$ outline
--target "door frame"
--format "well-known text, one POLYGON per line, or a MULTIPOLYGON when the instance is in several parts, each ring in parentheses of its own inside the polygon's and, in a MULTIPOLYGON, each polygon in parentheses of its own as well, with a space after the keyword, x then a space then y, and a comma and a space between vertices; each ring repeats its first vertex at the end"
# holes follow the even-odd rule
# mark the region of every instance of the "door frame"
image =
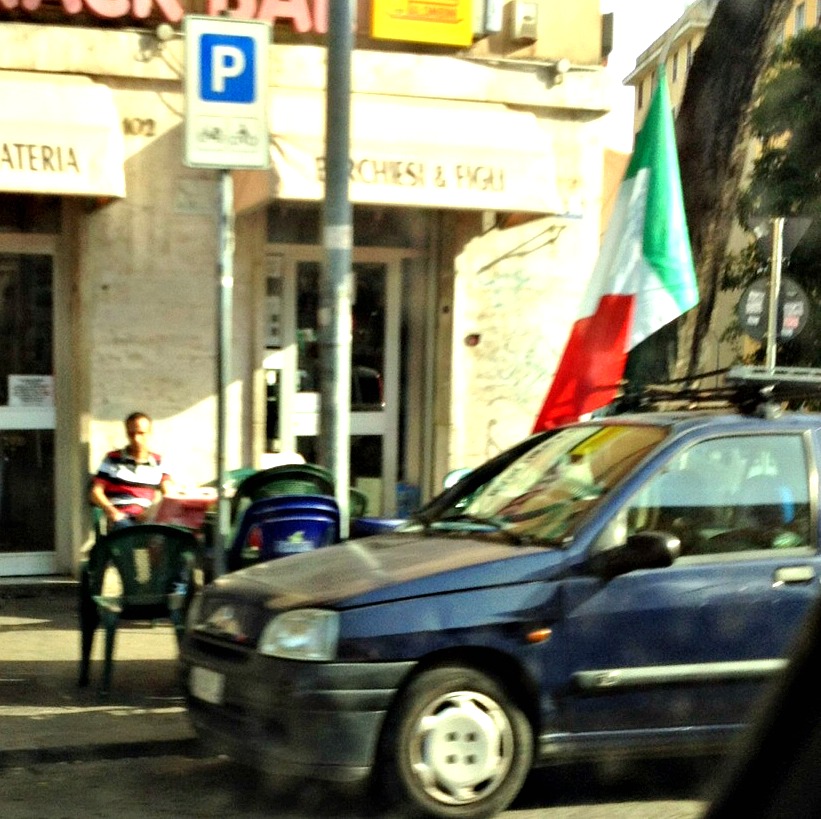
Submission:
MULTIPOLYGON (((407 248, 353 248, 351 264, 385 264, 386 286, 384 371, 383 376, 384 404, 382 411, 350 411, 350 435, 378 435, 382 440, 381 477, 383 486, 381 510, 371 510, 372 514, 393 515, 396 508, 395 486, 398 474, 398 454, 400 382, 400 359, 402 304, 402 283, 403 261, 418 254, 407 248)), ((297 435, 316 434, 310 430, 318 428, 319 407, 299 406, 297 383, 298 358, 296 316, 296 277, 298 265, 305 262, 324 264, 325 250, 317 245, 267 244, 268 270, 278 268, 280 277, 279 310, 280 350, 265 349, 265 361, 277 363, 281 374, 279 413, 280 445, 283 451, 295 451, 297 435)))

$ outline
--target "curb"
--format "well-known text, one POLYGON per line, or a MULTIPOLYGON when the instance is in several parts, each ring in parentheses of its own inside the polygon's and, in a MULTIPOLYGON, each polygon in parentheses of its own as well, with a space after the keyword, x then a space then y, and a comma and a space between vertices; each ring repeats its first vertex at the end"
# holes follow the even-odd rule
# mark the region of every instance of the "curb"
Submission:
POLYGON ((37 597, 68 596, 76 598, 79 593, 79 581, 71 576, 47 576, 27 578, 22 577, 0 578, 0 599, 29 598, 37 597))
POLYGON ((0 750, 0 770, 21 767, 62 762, 86 762, 172 755, 194 757, 204 757, 196 737, 164 740, 136 741, 121 743, 103 743, 99 744, 0 750))

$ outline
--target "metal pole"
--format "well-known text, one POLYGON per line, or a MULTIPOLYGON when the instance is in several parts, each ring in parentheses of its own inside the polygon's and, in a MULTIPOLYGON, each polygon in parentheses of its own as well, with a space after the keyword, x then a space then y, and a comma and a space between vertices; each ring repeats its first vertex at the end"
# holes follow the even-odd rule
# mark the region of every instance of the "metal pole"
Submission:
POLYGON ((353 35, 353 18, 349 0, 331 0, 329 10, 327 66, 325 186, 323 225, 324 264, 320 281, 319 331, 321 376, 319 459, 333 474, 341 516, 340 536, 346 539, 349 531, 350 439, 351 312, 351 261, 353 241, 352 209, 349 196, 351 56, 353 35))
POLYGON ((233 179, 230 170, 220 170, 220 263, 218 269, 218 322, 217 379, 217 472, 218 494, 218 524, 214 542, 213 569, 215 577, 225 574, 225 552, 230 530, 230 499, 226 497, 225 490, 226 481, 227 391, 230 381, 230 365, 232 342, 233 257, 235 241, 233 205, 233 179))
POLYGON ((776 353, 779 330, 778 321, 783 244, 784 217, 777 217, 773 218, 772 233, 771 271, 770 282, 766 355, 766 368, 774 371, 776 364, 776 353))

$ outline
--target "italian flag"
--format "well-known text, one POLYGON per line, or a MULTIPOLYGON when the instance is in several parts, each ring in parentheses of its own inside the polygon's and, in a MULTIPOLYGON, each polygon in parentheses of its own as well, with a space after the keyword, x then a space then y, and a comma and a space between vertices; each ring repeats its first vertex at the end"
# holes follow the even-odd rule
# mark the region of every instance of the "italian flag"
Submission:
POLYGON ((659 65, 657 86, 644 124, 637 137, 634 152, 618 191, 618 196, 593 273, 552 384, 534 426, 533 432, 569 423, 611 402, 615 398, 629 350, 698 303, 698 292, 685 216, 673 121, 664 68, 659 65))

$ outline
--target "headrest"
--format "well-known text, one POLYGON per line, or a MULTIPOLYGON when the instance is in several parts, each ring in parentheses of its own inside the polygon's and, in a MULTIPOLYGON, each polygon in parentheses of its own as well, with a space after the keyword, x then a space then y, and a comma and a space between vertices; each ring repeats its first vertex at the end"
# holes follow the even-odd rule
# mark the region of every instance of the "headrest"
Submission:
POLYGON ((739 491, 739 498, 743 505, 749 507, 757 522, 764 526, 781 525, 792 522, 795 517, 795 502, 792 490, 775 475, 758 475, 749 478, 744 481, 739 491))

